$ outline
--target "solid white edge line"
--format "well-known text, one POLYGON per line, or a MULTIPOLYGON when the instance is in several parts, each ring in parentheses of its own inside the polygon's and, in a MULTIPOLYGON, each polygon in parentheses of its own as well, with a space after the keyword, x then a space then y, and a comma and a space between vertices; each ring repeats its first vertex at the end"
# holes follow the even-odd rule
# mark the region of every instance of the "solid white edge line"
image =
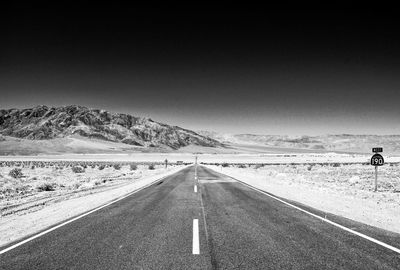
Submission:
POLYGON ((128 197, 162 180, 184 169, 189 166, 187 166, 179 170, 169 175, 163 177, 152 182, 151 183, 125 195, 101 206, 87 212, 67 221, 60 224, 28 238, 11 246, 0 251, 0 255, 5 253, 15 248, 33 240, 42 236, 61 227, 66 225, 79 219, 97 211, 108 206, 128 197))
POLYGON ((193 245, 192 252, 195 256, 196 255, 200 254, 199 239, 199 234, 198 219, 194 219, 193 222, 193 245))
POLYGON ((195 183, 194 188, 194 192, 197 193, 197 185, 195 183))
POLYGON ((282 203, 292 207, 307 214, 319 219, 332 225, 342 229, 353 234, 377 244, 380 245, 397 253, 400 254, 400 249, 390 245, 371 237, 356 231, 334 222, 312 213, 306 210, 287 202, 276 197, 266 192, 252 186, 232 177, 231 178, 233 179, 244 185, 248 186, 248 187, 272 198, 282 203))

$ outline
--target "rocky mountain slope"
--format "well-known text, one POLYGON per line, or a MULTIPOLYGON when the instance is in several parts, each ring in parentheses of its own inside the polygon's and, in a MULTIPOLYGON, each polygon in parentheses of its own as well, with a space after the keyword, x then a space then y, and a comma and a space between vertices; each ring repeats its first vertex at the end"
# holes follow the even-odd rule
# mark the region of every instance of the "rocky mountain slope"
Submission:
POLYGON ((0 135, 31 140, 49 140, 77 136, 92 139, 111 142, 116 142, 145 148, 152 147, 175 149, 190 145, 196 145, 210 147, 222 146, 222 144, 215 140, 198 134, 192 131, 175 126, 159 123, 147 118, 136 117, 128 114, 112 113, 104 110, 92 109, 80 106, 70 105, 72 106, 58 107, 37 106, 29 109, 16 109, 0 110, 0 135))

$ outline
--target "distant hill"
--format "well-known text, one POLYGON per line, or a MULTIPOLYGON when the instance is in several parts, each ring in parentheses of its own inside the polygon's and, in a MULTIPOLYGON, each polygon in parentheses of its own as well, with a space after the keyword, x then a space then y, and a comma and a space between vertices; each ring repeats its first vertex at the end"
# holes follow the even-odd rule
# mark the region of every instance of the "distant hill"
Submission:
POLYGON ((308 152, 340 152, 363 153, 371 153, 371 147, 382 146, 384 149, 384 153, 391 154, 400 154, 400 135, 359 135, 345 134, 331 135, 309 136, 266 135, 242 134, 222 134, 214 132, 200 131, 198 133, 215 139, 227 145, 227 146, 243 148, 244 145, 251 146, 253 150, 257 146, 263 147, 264 151, 268 147, 272 150, 275 148, 292 150, 299 149, 308 152))
POLYGON ((400 154, 400 135, 353 135, 349 134, 310 136, 265 135, 243 134, 223 134, 215 132, 202 131, 196 132, 179 127, 156 122, 148 118, 138 117, 126 114, 114 113, 98 109, 92 109, 81 106, 71 105, 72 106, 56 107, 39 106, 27 109, 0 109, 0 155, 25 155, 48 154, 77 153, 168 152, 174 151, 196 153, 259 153, 316 152, 322 153, 327 152, 371 153, 371 147, 384 147, 384 154, 400 154))
MULTIPOLYGON (((148 118, 138 117, 126 114, 114 113, 98 109, 90 109, 82 106, 70 105, 72 106, 56 107, 38 106, 33 108, 25 109, 14 109, 0 110, 0 135, 1 133, 0 141, 16 141, 11 138, 18 138, 20 142, 31 141, 34 143, 38 141, 51 141, 60 144, 69 143, 79 141, 81 145, 85 146, 81 139, 89 139, 93 142, 100 143, 98 142, 116 143, 120 146, 125 145, 144 149, 149 148, 154 148, 168 150, 176 150, 182 147, 193 145, 207 147, 218 147, 223 145, 218 141, 196 133, 196 132, 178 127, 156 122, 148 118)), ((53 143, 47 145, 55 145, 53 143)))

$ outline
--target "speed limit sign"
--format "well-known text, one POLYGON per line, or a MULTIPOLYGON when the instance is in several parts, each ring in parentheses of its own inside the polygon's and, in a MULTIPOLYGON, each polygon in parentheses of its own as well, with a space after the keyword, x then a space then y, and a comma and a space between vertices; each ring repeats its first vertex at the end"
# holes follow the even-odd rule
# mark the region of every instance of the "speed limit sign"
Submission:
POLYGON ((378 154, 374 154, 371 158, 371 165, 376 166, 382 166, 384 164, 384 160, 382 155, 378 154))

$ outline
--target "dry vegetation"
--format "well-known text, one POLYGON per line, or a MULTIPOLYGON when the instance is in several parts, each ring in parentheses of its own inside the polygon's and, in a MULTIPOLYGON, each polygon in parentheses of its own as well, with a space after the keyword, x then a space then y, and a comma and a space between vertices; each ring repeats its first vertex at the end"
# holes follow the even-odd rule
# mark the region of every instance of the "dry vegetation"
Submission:
MULTIPOLYGON (((144 176, 151 175, 163 170, 166 165, 159 163, 105 162, 83 161, 53 161, 49 162, 39 161, 0 161, 0 216, 2 216, 21 211, 42 205, 55 200, 62 200, 72 196, 79 196, 122 185, 131 183, 131 182, 144 176)), ((168 166, 175 166, 175 164, 171 164, 168 166)))
MULTIPOLYGON (((277 178, 283 181, 288 181, 323 187, 332 187, 338 190, 354 190, 373 191, 374 167, 367 163, 352 164, 352 163, 336 163, 295 164, 281 164, 277 165, 255 164, 229 164, 225 163, 219 164, 209 164, 220 166, 224 168, 229 167, 243 173, 249 174, 258 177, 263 176, 266 178, 277 178)), ((380 167, 378 171, 379 179, 379 192, 400 193, 400 163, 390 163, 380 167)))
POLYGON ((398 210, 400 206, 400 163, 388 163, 379 168, 378 187, 378 192, 374 192, 374 180, 375 176, 374 167, 366 163, 350 163, 332 162, 333 163, 293 164, 221 164, 209 164, 210 168, 228 175, 258 188, 269 192, 277 196, 301 203, 331 214, 339 215, 357 221, 392 231, 400 233, 400 214, 398 210))

